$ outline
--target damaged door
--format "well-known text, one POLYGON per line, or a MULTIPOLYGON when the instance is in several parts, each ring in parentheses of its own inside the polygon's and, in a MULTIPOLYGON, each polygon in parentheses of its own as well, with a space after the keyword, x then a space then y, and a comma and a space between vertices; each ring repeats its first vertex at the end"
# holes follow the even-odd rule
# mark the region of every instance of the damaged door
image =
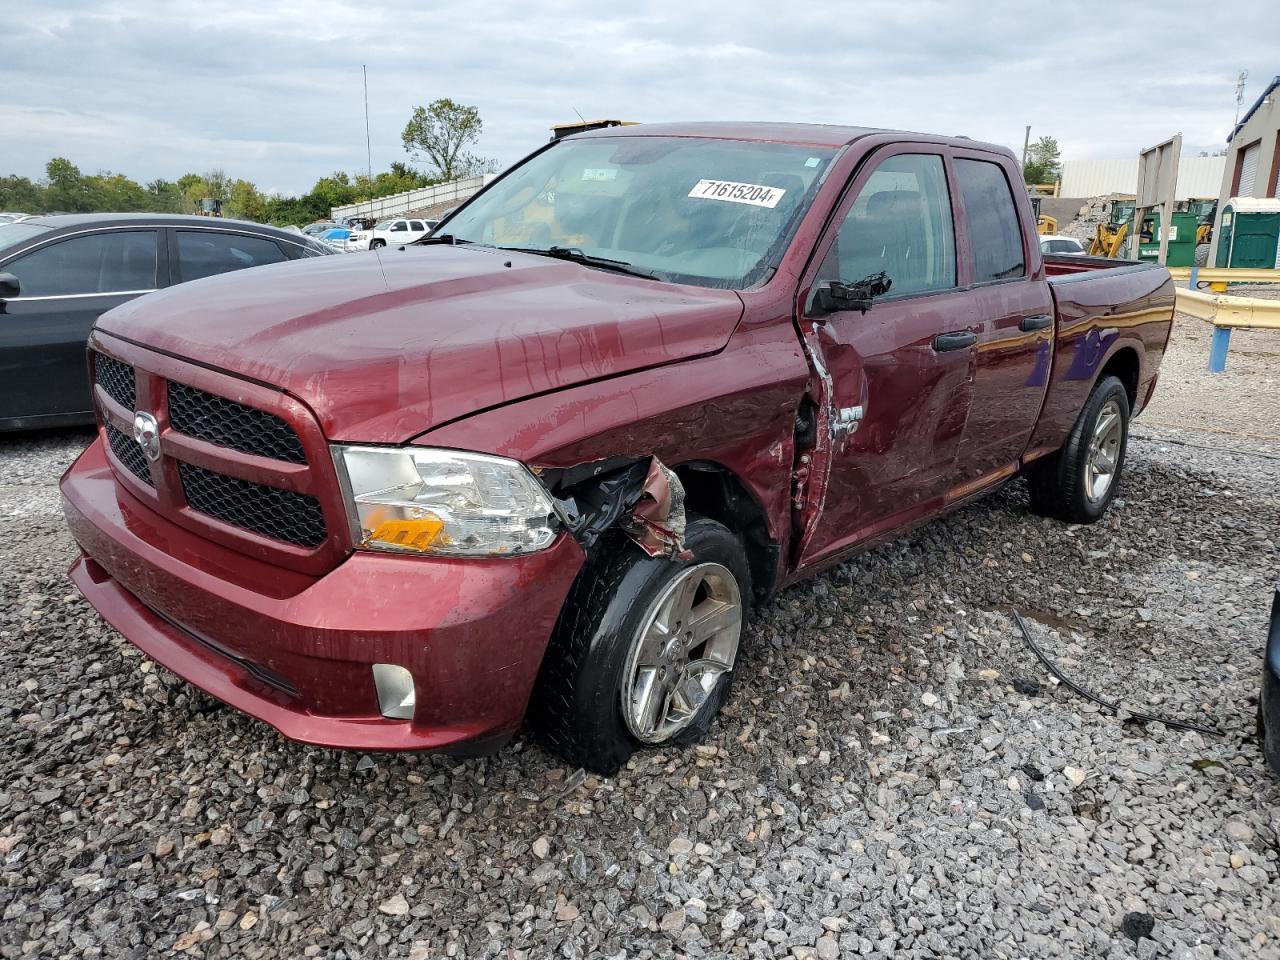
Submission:
POLYGON ((856 175, 812 261, 799 323, 812 367, 816 422, 805 468, 808 481, 795 499, 803 532, 795 556, 799 567, 809 566, 860 541, 901 526, 926 513, 953 481, 955 463, 971 402, 975 343, 981 323, 968 293, 958 288, 953 210, 943 149, 923 153, 917 144, 908 151, 894 150, 877 155, 856 175))

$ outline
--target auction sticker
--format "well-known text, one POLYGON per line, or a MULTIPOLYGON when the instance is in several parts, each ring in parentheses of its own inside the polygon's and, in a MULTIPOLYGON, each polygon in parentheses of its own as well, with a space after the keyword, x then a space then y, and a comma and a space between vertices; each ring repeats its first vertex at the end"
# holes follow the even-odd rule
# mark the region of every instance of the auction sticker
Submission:
POLYGON ((688 194, 689 198, 709 199, 774 208, 786 193, 786 189, 754 184, 707 179, 701 179, 688 194))

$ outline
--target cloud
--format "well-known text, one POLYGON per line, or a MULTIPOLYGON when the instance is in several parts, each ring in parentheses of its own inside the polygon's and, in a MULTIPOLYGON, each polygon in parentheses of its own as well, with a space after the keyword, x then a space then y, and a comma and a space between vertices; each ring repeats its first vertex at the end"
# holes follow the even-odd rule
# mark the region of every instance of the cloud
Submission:
MULTIPOLYGON (((963 3, 908 0, 785 6, 752 0, 729 3, 644 3, 611 8, 575 0, 462 2, 291 0, 255 4, 186 0, 50 0, 9 14, 0 76, 8 103, 0 109, 0 171, 38 176, 50 155, 65 155, 89 172, 108 168, 145 180, 220 167, 232 175, 298 193, 334 169, 363 170, 365 160, 362 63, 368 64, 370 120, 375 168, 405 157, 398 135, 414 106, 445 95, 478 106, 486 126, 479 152, 508 164, 547 139, 549 125, 582 116, 641 120, 760 119, 846 123, 963 134, 1020 148, 1024 124, 1059 139, 1066 157, 1124 157, 1181 130, 1188 152, 1220 146, 1232 124, 1234 75, 1245 66, 1253 73, 1245 107, 1280 66, 1267 30, 1206 31, 1201 5, 1173 0, 1156 7, 1088 2, 1055 6, 1051 17, 1033 17, 1021 2, 963 3)), ((1243 0, 1219 15, 1243 25, 1270 22, 1270 2, 1243 0)))

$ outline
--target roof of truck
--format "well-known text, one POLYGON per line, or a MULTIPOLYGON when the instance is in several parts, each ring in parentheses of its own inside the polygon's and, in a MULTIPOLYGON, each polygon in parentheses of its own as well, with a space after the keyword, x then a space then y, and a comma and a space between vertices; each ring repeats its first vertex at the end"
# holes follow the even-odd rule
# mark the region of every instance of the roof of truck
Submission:
POLYGON ((574 134, 571 138, 642 136, 693 137, 769 141, 816 146, 839 147, 868 134, 888 132, 877 128, 801 123, 716 121, 707 122, 640 123, 623 127, 611 127, 574 134))
POLYGON ((883 128, 805 123, 717 121, 645 123, 586 131, 563 139, 577 139, 597 137, 691 137, 773 142, 807 146, 837 148, 869 135, 894 135, 907 139, 919 138, 977 149, 996 149, 1004 152, 1005 148, 975 141, 963 136, 926 134, 883 128))

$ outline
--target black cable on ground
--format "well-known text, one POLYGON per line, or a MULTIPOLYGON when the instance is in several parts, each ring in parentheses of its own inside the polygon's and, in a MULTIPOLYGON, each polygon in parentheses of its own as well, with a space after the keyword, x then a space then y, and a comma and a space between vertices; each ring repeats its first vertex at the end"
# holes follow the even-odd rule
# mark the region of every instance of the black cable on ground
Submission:
POLYGON ((1026 644, 1053 676, 1069 689, 1088 700, 1114 713, 1124 712, 1130 717, 1138 721, 1159 723, 1174 729, 1187 730, 1220 737, 1227 735, 1219 729, 1201 726, 1190 722, 1143 714, 1125 709, 1118 704, 1102 699, 1069 678, 1060 670, 1035 643, 1024 620, 1015 608, 1012 613, 1026 644))

